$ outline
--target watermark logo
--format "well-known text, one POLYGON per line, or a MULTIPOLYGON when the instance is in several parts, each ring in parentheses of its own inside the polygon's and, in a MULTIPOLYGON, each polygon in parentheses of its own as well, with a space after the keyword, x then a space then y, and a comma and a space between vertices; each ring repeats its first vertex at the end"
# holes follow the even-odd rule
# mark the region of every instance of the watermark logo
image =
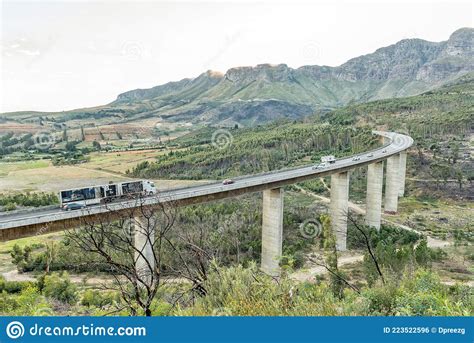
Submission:
POLYGON ((52 147, 55 143, 55 139, 53 135, 49 132, 37 132, 32 138, 34 147, 39 150, 46 150, 52 147))
POLYGON ((225 39, 221 44, 215 54, 210 58, 203 64, 203 69, 207 69, 212 68, 212 65, 216 64, 221 57, 237 42, 240 36, 240 32, 237 32, 225 37, 225 39))
POLYGON ((25 331, 23 324, 17 321, 13 321, 8 324, 6 328, 6 333, 8 337, 12 339, 16 339, 23 336, 25 331))
POLYGON ((394 144, 400 146, 398 145, 402 145, 404 141, 402 135, 396 134, 395 135, 393 139, 394 144))
POLYGON ((301 52, 301 56, 307 61, 314 64, 321 56, 322 55, 322 51, 320 45, 314 42, 312 42, 302 47, 301 52))
POLYGON ((224 149, 232 145, 233 141, 233 136, 230 132, 230 131, 223 129, 219 129, 215 131, 214 131, 212 135, 211 140, 213 146, 219 149, 224 149))
POLYGON ((322 232, 322 226, 319 220, 315 219, 308 219, 306 220, 300 224, 299 228, 300 234, 304 237, 308 239, 313 239, 311 238, 319 237, 322 232))
POLYGON ((39 229, 38 230, 35 235, 37 236, 45 234, 48 230, 49 229, 48 225, 44 225, 39 229))
POLYGON ((142 58, 143 56, 143 50, 144 50, 142 46, 139 42, 133 41, 128 41, 122 44, 121 55, 131 60, 137 60, 142 58))

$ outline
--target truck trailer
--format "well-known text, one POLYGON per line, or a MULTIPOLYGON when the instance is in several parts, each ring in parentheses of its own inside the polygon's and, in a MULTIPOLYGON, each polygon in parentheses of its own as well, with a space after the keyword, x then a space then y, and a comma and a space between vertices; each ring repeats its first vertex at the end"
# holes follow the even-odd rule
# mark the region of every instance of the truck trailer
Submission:
POLYGON ((321 158, 321 162, 324 163, 328 163, 332 164, 336 162, 335 156, 333 155, 330 155, 326 156, 322 156, 321 158))
POLYGON ((82 205, 83 207, 102 203, 112 202, 117 199, 126 198, 132 198, 157 194, 157 190, 153 182, 148 180, 142 180, 138 181, 131 181, 115 183, 111 183, 104 185, 92 186, 59 191, 60 208, 65 208, 64 204, 75 203, 82 205))

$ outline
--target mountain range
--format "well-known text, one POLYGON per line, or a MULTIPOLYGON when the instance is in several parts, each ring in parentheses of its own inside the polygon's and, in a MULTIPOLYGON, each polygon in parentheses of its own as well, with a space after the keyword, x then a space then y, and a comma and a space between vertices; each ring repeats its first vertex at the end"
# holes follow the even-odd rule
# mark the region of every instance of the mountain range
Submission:
MULTIPOLYGON (((102 123, 132 122, 154 117, 166 122, 185 122, 194 124, 231 125, 238 123, 250 125, 282 118, 299 118, 318 112, 324 113, 332 109, 349 104, 388 98, 410 96, 431 90, 474 70, 474 28, 463 28, 454 32, 447 41, 431 42, 420 39, 404 39, 395 44, 380 48, 373 53, 354 58, 337 67, 310 65, 295 69, 283 64, 276 65, 262 64, 252 67, 238 67, 229 69, 226 73, 207 71, 196 77, 168 83, 147 89, 138 89, 119 94, 116 100, 109 104, 92 108, 60 112, 68 120, 87 120, 100 118, 102 123)), ((45 114, 37 112, 14 112, 16 117, 29 118, 45 114)), ((9 112, 2 115, 8 118, 9 112)))

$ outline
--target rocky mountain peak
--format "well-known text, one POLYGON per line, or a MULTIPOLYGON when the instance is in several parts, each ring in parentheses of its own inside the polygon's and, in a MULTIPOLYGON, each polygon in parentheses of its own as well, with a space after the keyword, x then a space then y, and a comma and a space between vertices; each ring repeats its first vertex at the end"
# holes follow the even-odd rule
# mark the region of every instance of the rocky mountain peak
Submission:
POLYGON ((451 35, 449 39, 446 43, 444 54, 451 56, 456 56, 463 55, 474 56, 474 29, 470 28, 462 28, 457 30, 451 35))
POLYGON ((257 81, 276 82, 283 82, 287 81, 291 77, 292 69, 285 64, 259 64, 254 67, 246 66, 248 67, 240 67, 232 68, 227 71, 225 75, 225 79, 231 82, 234 82, 247 84, 251 82, 257 81))
POLYGON ((150 100, 160 108, 157 112, 177 118, 200 118, 207 121, 224 121, 228 118, 263 121, 275 116, 307 115, 315 110, 342 106, 350 102, 365 101, 418 94, 442 85, 474 70, 474 59, 473 50, 474 30, 470 28, 463 28, 453 32, 447 41, 433 42, 415 38, 402 40, 394 44, 380 48, 372 53, 354 58, 337 67, 310 65, 293 69, 284 64, 262 64, 230 68, 225 74, 209 70, 194 78, 169 83, 148 89, 140 89, 120 94, 114 106, 125 103, 139 107, 143 101, 149 106, 150 100))

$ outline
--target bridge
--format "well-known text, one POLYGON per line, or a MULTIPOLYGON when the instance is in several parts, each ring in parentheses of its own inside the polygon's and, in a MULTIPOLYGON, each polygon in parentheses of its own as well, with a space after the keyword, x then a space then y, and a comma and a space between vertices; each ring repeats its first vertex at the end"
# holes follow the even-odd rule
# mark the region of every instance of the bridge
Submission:
MULTIPOLYGON (((368 225, 379 229, 381 221, 384 160, 386 167, 384 211, 391 213, 397 212, 398 198, 404 196, 407 150, 413 143, 413 139, 409 136, 392 132, 373 131, 383 139, 384 144, 376 149, 345 158, 341 158, 321 169, 313 169, 313 165, 287 169, 236 178, 232 184, 212 183, 196 186, 163 191, 158 194, 139 200, 124 200, 104 205, 91 206, 81 210, 66 212, 59 209, 36 210, 32 212, 7 214, 0 216, 0 242, 83 226, 86 219, 88 223, 100 222, 104 216, 113 221, 112 213, 119 219, 122 212, 129 214, 135 210, 136 225, 140 225, 141 218, 139 208, 156 206, 160 204, 172 203, 176 207, 209 202, 256 192, 263 192, 262 241, 261 269, 269 275, 279 275, 279 259, 282 253, 283 213, 284 200, 283 187, 289 185, 325 176, 331 175, 331 189, 330 216, 333 230, 336 236, 337 249, 341 251, 346 250, 347 221, 349 190, 349 176, 351 169, 368 166, 367 181, 366 221, 368 225)), ((145 256, 151 251, 139 229, 135 231, 135 242, 145 256)))

